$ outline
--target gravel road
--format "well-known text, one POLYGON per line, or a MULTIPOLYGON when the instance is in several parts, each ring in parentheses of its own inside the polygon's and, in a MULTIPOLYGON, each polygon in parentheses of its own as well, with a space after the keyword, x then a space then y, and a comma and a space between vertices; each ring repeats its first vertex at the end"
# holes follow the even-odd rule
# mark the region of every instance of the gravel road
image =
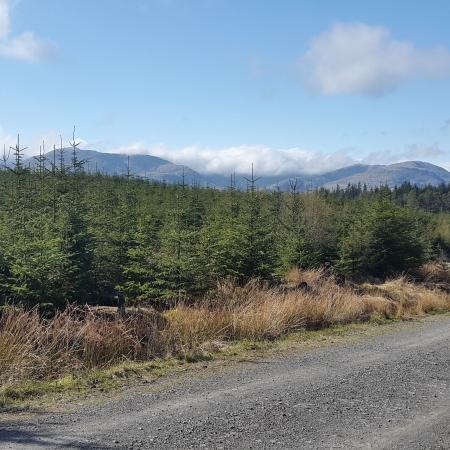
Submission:
POLYGON ((95 404, 79 406, 77 411, 36 415, 23 420, 0 422, 0 449, 34 448, 45 449, 138 449, 241 448, 245 449, 282 448, 321 449, 327 448, 398 449, 450 449, 450 316, 441 316, 389 327, 381 334, 345 340, 341 343, 305 351, 284 351, 268 358, 234 364, 219 370, 208 369, 156 383, 149 387, 130 389, 120 397, 95 404))

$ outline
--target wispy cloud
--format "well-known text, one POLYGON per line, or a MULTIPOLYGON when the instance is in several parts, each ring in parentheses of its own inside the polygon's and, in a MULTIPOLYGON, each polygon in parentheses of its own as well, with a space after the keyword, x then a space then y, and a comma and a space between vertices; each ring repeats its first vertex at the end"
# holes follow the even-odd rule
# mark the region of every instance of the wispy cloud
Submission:
POLYGON ((54 61, 58 55, 58 48, 54 43, 37 37, 33 32, 27 31, 15 36, 11 34, 10 26, 11 4, 11 0, 0 0, 0 56, 17 60, 34 63, 54 61))
POLYGON ((438 161, 448 156, 449 152, 445 150, 436 143, 429 145, 423 145, 413 144, 406 146, 404 150, 400 151, 388 150, 381 152, 373 152, 368 154, 362 161, 369 164, 386 164, 410 160, 438 161))
POLYGON ((441 131, 445 131, 450 129, 450 119, 447 119, 444 123, 441 128, 441 131))
POLYGON ((341 23, 334 24, 331 29, 320 34, 312 40, 310 48, 301 60, 300 65, 308 87, 315 92, 324 95, 353 94, 371 96, 380 96, 395 89, 404 83, 417 78, 441 78, 450 76, 450 52, 445 48, 439 47, 427 49, 416 48, 413 43, 394 39, 388 29, 380 26, 372 26, 361 22, 341 23))

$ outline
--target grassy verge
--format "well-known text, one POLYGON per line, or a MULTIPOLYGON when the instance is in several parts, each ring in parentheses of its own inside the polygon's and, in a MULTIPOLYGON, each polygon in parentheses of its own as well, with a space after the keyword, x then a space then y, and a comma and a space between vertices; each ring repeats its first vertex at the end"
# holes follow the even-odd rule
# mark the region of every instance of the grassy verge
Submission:
MULTIPOLYGON (((0 388, 0 408, 5 412, 23 411, 53 405, 62 399, 66 401, 84 399, 90 396, 95 396, 133 386, 150 385, 161 378, 174 376, 187 370, 193 373, 206 368, 222 367, 231 363, 242 362, 270 356, 277 352, 291 350, 307 351, 318 347, 332 345, 359 339, 391 330, 404 319, 384 319, 376 318, 368 322, 332 326, 318 330, 303 330, 294 332, 276 340, 245 340, 232 343, 214 352, 192 352, 180 357, 168 357, 145 362, 128 361, 103 369, 89 370, 77 375, 69 375, 55 380, 33 381, 25 381, 0 388)), ((448 311, 436 311, 428 315, 436 314, 450 316, 448 311)))
POLYGON ((26 380, 0 388, 0 407, 5 408, 19 406, 24 407, 33 405, 35 400, 51 401, 57 399, 62 395, 66 397, 82 397, 95 392, 107 392, 135 383, 150 383, 164 376, 176 373, 187 368, 191 370, 207 365, 217 365, 231 361, 243 361, 265 356, 274 351, 301 346, 307 348, 310 344, 321 345, 342 337, 356 334, 361 335, 369 329, 379 325, 391 323, 390 319, 381 322, 361 324, 353 324, 334 326, 320 330, 295 332, 276 340, 245 340, 232 343, 212 352, 200 351, 188 352, 182 356, 157 359, 146 362, 126 361, 104 369, 88 370, 78 375, 69 375, 53 380, 26 380))
POLYGON ((332 341, 344 336, 363 334, 394 321, 450 311, 450 293, 422 284, 415 284, 403 278, 380 284, 365 284, 354 286, 338 286, 320 272, 291 272, 291 284, 307 279, 309 290, 269 288, 254 281, 241 288, 229 283, 219 286, 216 297, 190 306, 181 305, 162 314, 151 311, 132 311, 124 318, 97 310, 69 308, 50 319, 42 318, 37 311, 11 307, 4 310, 0 318, 0 407, 23 405, 34 399, 57 397, 63 395, 85 395, 94 391, 117 389, 132 382, 151 382, 164 375, 189 368, 218 365, 234 359, 253 358, 271 351, 291 347, 302 348, 332 341))

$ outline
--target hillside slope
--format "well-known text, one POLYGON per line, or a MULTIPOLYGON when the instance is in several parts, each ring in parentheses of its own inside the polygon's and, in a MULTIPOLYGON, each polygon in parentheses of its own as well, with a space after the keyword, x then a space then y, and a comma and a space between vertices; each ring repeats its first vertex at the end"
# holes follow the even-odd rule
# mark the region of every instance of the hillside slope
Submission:
POLYGON ((450 172, 438 166, 429 163, 418 161, 409 161, 390 165, 384 165, 366 166, 366 170, 335 180, 329 181, 322 186, 328 188, 335 188, 337 184, 342 187, 351 184, 358 184, 356 183, 366 184, 369 188, 381 185, 388 185, 392 187, 398 186, 405 182, 409 182, 417 186, 436 185, 443 183, 450 183, 450 172))
MULTIPOLYGON (((259 188, 289 190, 291 180, 297 180, 297 191, 303 191, 323 187, 329 189, 334 189, 338 186, 345 187, 349 184, 364 184, 369 188, 385 185, 392 187, 398 186, 405 182, 420 186, 445 184, 450 183, 450 172, 443 168, 430 163, 418 161, 408 161, 389 165, 371 165, 357 164, 320 174, 307 174, 293 171, 290 175, 277 176, 263 175, 258 182, 259 188)), ((92 150, 78 150, 78 157, 85 162, 85 170, 89 172, 98 172, 110 175, 125 175, 129 168, 131 175, 159 181, 180 182, 184 176, 187 184, 197 183, 202 186, 210 186, 225 188, 230 185, 230 174, 201 174, 186 166, 180 165, 152 155, 132 155, 105 153, 92 150)), ((236 187, 245 188, 247 183, 244 175, 236 175, 236 187)), ((63 149, 65 164, 70 165, 72 154, 71 149, 63 149)), ((25 161, 25 165, 36 166, 37 162, 35 158, 30 158, 25 161)), ((53 151, 46 154, 48 167, 53 159, 53 151)))
MULTIPOLYGON (((147 178, 158 181, 177 182, 182 181, 183 173, 187 183, 199 182, 203 185, 205 182, 199 174, 188 167, 176 164, 164 159, 150 155, 130 155, 100 152, 93 150, 78 150, 77 157, 84 162, 84 169, 88 172, 94 173, 98 172, 109 175, 126 175, 129 167, 130 173, 134 176, 147 178)), ((67 148, 63 150, 64 163, 70 166, 72 155, 72 149, 67 148)), ((36 158, 32 157, 25 160, 24 164, 34 167, 38 164, 36 158)), ((49 152, 45 155, 47 159, 46 165, 50 167, 54 157, 53 152, 49 152)), ((56 158, 59 165, 59 155, 57 151, 56 158)))

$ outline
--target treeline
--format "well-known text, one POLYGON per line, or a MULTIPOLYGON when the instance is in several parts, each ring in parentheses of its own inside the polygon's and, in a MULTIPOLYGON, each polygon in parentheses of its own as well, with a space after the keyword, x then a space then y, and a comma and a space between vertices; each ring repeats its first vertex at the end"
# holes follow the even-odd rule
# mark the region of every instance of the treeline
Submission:
POLYGON ((83 173, 83 162, 77 158, 77 144, 74 139, 71 164, 66 166, 64 157, 56 149, 50 162, 41 153, 33 170, 23 167, 21 145, 13 149, 9 166, 0 170, 0 297, 2 301, 18 301, 31 304, 48 303, 56 306, 71 302, 110 303, 117 292, 123 292, 128 303, 168 304, 179 299, 196 298, 213 292, 218 280, 233 277, 238 283, 257 277, 274 283, 292 266, 307 268, 327 265, 334 273, 353 278, 374 277, 383 278, 415 268, 427 260, 442 257, 450 250, 450 221, 448 202, 449 187, 419 189, 405 186, 394 191, 384 187, 372 191, 355 187, 332 192, 322 190, 298 194, 294 180, 289 193, 260 191, 252 178, 245 193, 231 186, 225 191, 189 186, 184 181, 177 185, 154 183, 126 176, 113 177, 83 173), (441 201, 448 206, 436 209, 422 204, 436 205, 441 201), (414 191, 414 202, 408 199, 414 191))
MULTIPOLYGON (((433 186, 429 185, 424 187, 419 187, 408 182, 406 182, 401 185, 395 187, 392 191, 392 199, 398 204, 405 207, 413 209, 422 209, 426 211, 435 213, 450 212, 450 184, 442 184, 438 186, 433 186)), ((339 188, 329 194, 339 198, 354 199, 362 196, 376 194, 381 188, 370 189, 360 183, 357 185, 349 185, 344 189, 339 188)), ((322 194, 327 193, 322 188, 322 194)))

